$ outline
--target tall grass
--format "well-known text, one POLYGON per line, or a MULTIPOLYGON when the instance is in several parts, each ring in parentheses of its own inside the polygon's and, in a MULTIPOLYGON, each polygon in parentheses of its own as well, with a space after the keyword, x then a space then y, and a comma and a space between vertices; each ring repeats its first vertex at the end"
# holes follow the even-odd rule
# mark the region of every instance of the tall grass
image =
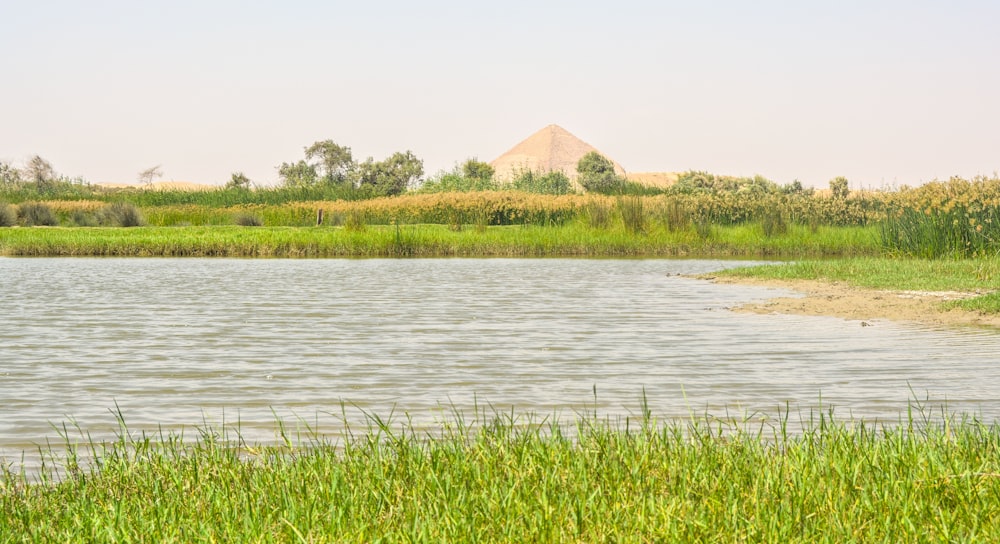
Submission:
POLYGON ((880 226, 880 239, 886 249, 909 255, 931 258, 948 256, 961 257, 993 255, 1000 255, 1000 206, 980 207, 953 206, 948 208, 922 211, 913 209, 901 209, 890 215, 880 226))
POLYGON ((457 229, 444 225, 372 225, 361 215, 348 215, 343 227, 263 227, 247 229, 231 225, 163 228, 143 227, 131 229, 108 228, 8 229, 0 239, 0 255, 23 256, 182 256, 283 257, 398 256, 398 234, 404 235, 410 248, 406 254, 416 256, 632 256, 777 257, 795 258, 878 254, 877 242, 872 228, 823 228, 816 232, 803 227, 791 227, 785 236, 762 237, 758 225, 713 228, 709 237, 702 237, 693 229, 671 232, 664 228, 648 228, 640 237, 621 226, 597 229, 580 222, 551 227, 526 225, 457 229))
POLYGON ((1000 255, 1000 178, 977 178, 970 181, 956 178, 946 182, 929 183, 918 188, 901 191, 891 203, 887 216, 881 227, 881 241, 886 250, 923 257, 1000 255))
POLYGON ((72 450, 61 467, 50 466, 36 484, 24 476, 7 472, 0 483, 0 534, 13 541, 190 541, 323 542, 343 541, 550 542, 722 542, 985 541, 1000 532, 1000 429, 969 417, 929 416, 917 407, 893 425, 838 420, 830 411, 803 416, 801 433, 790 432, 787 411, 773 426, 747 418, 693 418, 687 422, 658 422, 645 408, 637 419, 613 420, 583 413, 572 422, 482 410, 472 414, 457 414, 436 429, 418 429, 406 422, 370 415, 368 425, 335 442, 308 432, 296 440, 280 425, 282 441, 277 447, 248 444, 238 437, 204 428, 193 445, 174 435, 143 436, 123 428, 118 441, 72 450), (89 469, 86 456, 97 457, 89 469))
MULTIPOLYGON (((91 199, 30 201, 19 204, 22 209, 49 207, 58 224, 82 226, 114 223, 101 219, 100 210, 110 201, 115 206, 135 205, 150 226, 186 226, 229 225, 239 216, 253 216, 270 226, 314 226, 320 211, 325 214, 325 225, 341 225, 349 218, 363 218, 366 225, 445 224, 458 231, 471 224, 480 230, 493 226, 518 225, 561 226, 584 222, 594 229, 616 229, 618 220, 633 235, 644 235, 662 228, 679 234, 694 232, 702 245, 714 239, 719 228, 759 226, 758 232, 765 238, 787 239, 790 228, 806 227, 814 233, 828 227, 878 227, 878 244, 883 252, 934 258, 948 256, 984 256, 1000 254, 1000 178, 957 179, 893 191, 855 192, 844 198, 833 198, 817 192, 776 190, 757 178, 700 178, 701 173, 690 173, 690 190, 675 189, 656 195, 547 195, 515 190, 414 193, 394 197, 366 198, 363 191, 338 186, 250 190, 237 188, 195 192, 124 191, 104 193, 92 190, 91 199)), ((24 216, 20 224, 53 224, 52 218, 37 221, 24 216)))

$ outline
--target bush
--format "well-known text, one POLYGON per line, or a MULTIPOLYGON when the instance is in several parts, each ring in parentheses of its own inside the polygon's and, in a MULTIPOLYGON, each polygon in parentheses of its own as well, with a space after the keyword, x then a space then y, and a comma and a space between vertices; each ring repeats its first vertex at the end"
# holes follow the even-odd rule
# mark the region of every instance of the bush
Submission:
POLYGON ((113 226, 132 227, 143 226, 145 222, 141 214, 136 206, 127 202, 115 202, 105 207, 102 211, 103 220, 102 223, 113 226))
POLYGON ((262 218, 256 215, 244 213, 236 216, 234 220, 235 224, 240 226, 251 227, 256 227, 263 226, 264 223, 262 218))
POLYGON ((81 227, 93 227, 98 225, 98 221, 93 215, 82 210, 77 210, 73 212, 71 219, 74 225, 81 227))
MULTIPOLYGON (((712 194, 725 193, 738 193, 743 195, 758 194, 771 194, 783 191, 777 184, 761 176, 747 177, 741 177, 717 175, 702 171, 688 171, 679 175, 677 181, 670 187, 668 192, 675 194, 695 194, 708 193, 712 194)), ((789 191, 795 192, 797 187, 793 184, 789 191)), ((801 182, 797 186, 801 190, 801 182)))
POLYGON ((49 206, 43 203, 35 202, 27 202, 20 205, 18 211, 18 217, 21 223, 27 226, 57 226, 59 222, 49 206))
POLYGON ((0 203, 0 227, 9 227, 14 226, 17 222, 17 212, 13 207, 5 203, 0 203))
POLYGON ((849 194, 849 182, 845 177, 839 176, 830 181, 829 185, 832 195, 836 199, 846 199, 849 194))
POLYGON ((510 188, 521 191, 538 194, 562 195, 570 193, 571 185, 569 178, 563 173, 559 171, 554 171, 543 174, 536 173, 529 170, 525 170, 518 173, 514 179, 510 182, 510 188))
POLYGON ((598 153, 592 151, 580 159, 577 165, 578 181, 586 191, 604 194, 610 194, 621 193, 625 185, 625 180, 616 173, 612 162, 598 153))
POLYGON ((343 229, 354 232, 363 232, 367 226, 367 218, 363 211, 357 210, 353 210, 348 212, 344 220, 343 229))
POLYGON ((442 173, 435 177, 424 182, 417 191, 423 193, 444 192, 462 192, 496 190, 498 186, 493 178, 475 177, 467 176, 457 169, 454 172, 442 173))

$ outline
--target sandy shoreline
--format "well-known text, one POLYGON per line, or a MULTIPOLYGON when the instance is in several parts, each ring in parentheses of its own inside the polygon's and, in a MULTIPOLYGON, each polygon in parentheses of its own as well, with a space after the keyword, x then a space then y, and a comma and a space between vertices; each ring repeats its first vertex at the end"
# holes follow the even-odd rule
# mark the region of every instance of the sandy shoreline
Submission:
POLYGON ((880 320, 907 321, 933 325, 970 325, 1000 328, 1000 315, 982 313, 957 309, 945 310, 940 307, 942 302, 977 296, 985 293, 902 291, 867 289, 836 282, 823 282, 811 280, 778 280, 746 278, 717 277, 708 279, 720 283, 756 285, 784 288, 803 293, 804 297, 779 297, 764 302, 742 305, 731 310, 767 314, 787 314, 829 316, 861 321, 863 325, 880 320))

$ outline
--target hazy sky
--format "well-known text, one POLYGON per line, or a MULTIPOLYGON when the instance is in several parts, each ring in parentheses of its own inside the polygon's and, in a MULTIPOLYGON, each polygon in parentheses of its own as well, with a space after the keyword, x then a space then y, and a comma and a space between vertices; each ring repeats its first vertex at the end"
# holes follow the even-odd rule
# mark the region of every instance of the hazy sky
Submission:
POLYGON ((97 182, 135 182, 138 171, 161 163, 166 179, 223 184, 235 170, 258 182, 275 182, 278 163, 301 159, 304 146, 326 138, 351 147, 356 158, 382 158, 396 151, 413 150, 431 174, 472 157, 490 161, 544 125, 559 124, 634 172, 698 170, 741 175, 759 174, 784 184, 797 178, 807 185, 824 186, 832 176, 847 175, 853 187, 882 187, 1000 171, 1000 1, 986 1, 665 1, 424 1, 199 1, 3 0, 0 13, 0 159, 20 164, 32 153, 48 158, 59 172, 97 182))

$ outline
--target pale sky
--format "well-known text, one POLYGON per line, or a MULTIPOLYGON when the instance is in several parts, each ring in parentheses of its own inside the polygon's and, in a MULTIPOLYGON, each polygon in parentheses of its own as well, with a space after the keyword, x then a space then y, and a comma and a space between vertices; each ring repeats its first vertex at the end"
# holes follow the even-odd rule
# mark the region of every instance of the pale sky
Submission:
POLYGON ((634 172, 700 170, 733 175, 762 175, 783 184, 798 179, 808 186, 825 186, 833 176, 848 176, 853 187, 889 187, 959 176, 990 175, 1000 170, 1000 4, 997 0, 687 1, 370 1, 202 1, 0 0, 0 159, 20 164, 33 153, 48 159, 60 173, 97 182, 136 183, 137 172, 160 163, 167 180, 222 184, 237 170, 259 183, 275 183, 278 163, 301 159, 304 146, 325 138, 350 147, 358 160, 412 149, 430 175, 473 157, 490 161, 545 125, 557 123, 634 172))

